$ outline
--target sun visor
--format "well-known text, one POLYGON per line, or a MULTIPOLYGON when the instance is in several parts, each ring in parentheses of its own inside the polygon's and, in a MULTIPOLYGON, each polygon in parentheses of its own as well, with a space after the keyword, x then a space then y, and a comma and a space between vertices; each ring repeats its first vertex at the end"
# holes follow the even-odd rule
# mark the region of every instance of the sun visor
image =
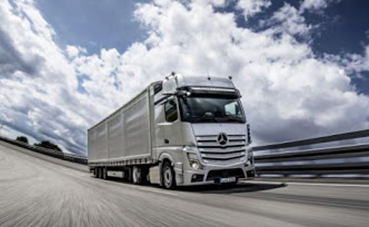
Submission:
POLYGON ((195 89, 213 93, 216 92, 236 92, 237 90, 234 85, 231 79, 226 77, 213 77, 199 76, 197 77, 183 76, 179 74, 175 74, 171 76, 166 78, 163 82, 163 94, 174 94, 181 88, 186 88, 190 87, 195 89))

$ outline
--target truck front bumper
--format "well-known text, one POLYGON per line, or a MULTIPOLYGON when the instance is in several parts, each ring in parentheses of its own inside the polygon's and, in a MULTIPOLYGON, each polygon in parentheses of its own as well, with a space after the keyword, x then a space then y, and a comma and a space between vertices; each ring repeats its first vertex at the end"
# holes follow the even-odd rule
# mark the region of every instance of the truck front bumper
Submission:
POLYGON ((205 166, 201 169, 196 170, 192 169, 184 169, 182 173, 176 172, 177 181, 177 185, 184 185, 182 186, 191 185, 218 184, 224 182, 233 182, 234 179, 251 179, 256 176, 255 167, 254 165, 247 166, 243 163, 233 165, 225 166, 215 166, 209 165, 205 166))

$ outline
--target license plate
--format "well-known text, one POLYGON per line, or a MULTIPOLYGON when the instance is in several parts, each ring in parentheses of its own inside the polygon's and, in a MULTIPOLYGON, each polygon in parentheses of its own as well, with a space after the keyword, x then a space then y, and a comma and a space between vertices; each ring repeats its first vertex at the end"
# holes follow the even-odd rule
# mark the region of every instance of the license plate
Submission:
POLYGON ((228 178, 222 178, 220 179, 220 183, 229 183, 236 182, 236 177, 230 177, 228 178))

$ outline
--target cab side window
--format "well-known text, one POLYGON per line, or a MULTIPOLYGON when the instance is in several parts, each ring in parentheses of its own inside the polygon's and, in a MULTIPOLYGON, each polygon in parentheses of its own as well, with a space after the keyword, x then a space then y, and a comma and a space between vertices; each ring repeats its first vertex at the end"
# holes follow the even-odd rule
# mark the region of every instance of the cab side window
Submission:
POLYGON ((177 103, 173 100, 171 100, 167 102, 164 104, 165 115, 165 118, 167 122, 173 122, 177 120, 178 118, 177 103))

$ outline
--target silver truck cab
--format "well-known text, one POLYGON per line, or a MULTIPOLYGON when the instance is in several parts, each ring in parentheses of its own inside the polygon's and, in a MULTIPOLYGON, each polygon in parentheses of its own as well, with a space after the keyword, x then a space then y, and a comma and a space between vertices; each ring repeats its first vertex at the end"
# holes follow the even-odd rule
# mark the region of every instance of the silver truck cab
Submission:
POLYGON ((172 188, 178 185, 193 185, 223 183, 235 183, 241 178, 254 178, 255 170, 252 150, 250 146, 251 141, 250 130, 240 98, 240 93, 235 87, 231 78, 203 77, 187 77, 173 73, 162 82, 156 83, 152 88, 154 96, 154 120, 155 136, 152 140, 153 158, 159 161, 160 166, 150 168, 150 181, 155 183, 155 179, 166 188, 172 188))

